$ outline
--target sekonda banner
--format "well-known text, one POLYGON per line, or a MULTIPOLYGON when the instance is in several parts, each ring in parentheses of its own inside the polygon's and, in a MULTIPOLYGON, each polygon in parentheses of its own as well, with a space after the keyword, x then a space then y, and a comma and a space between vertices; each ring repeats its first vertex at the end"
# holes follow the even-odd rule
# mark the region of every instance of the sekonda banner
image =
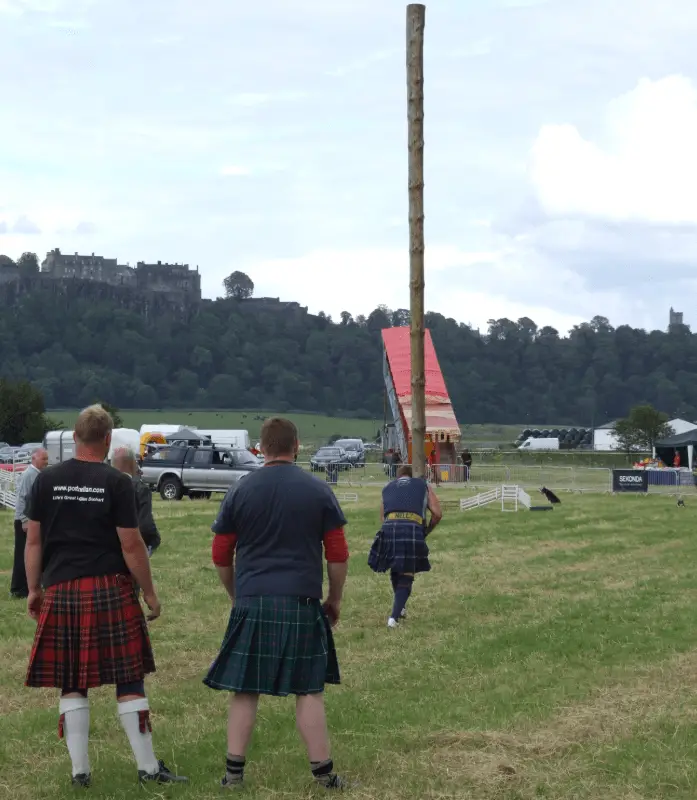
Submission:
POLYGON ((649 484, 648 479, 648 473, 644 470, 621 470, 615 469, 613 472, 613 492, 618 493, 634 492, 635 493, 647 493, 649 484))

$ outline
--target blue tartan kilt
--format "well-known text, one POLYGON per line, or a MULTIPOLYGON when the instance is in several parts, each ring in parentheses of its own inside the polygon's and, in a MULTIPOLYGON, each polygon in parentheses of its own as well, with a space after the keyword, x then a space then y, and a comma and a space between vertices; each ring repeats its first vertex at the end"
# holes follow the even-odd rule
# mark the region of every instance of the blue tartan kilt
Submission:
POLYGON ((413 574, 430 571, 431 567, 429 560, 429 549, 426 543, 423 526, 400 520, 398 521, 386 521, 376 535, 369 554, 368 563, 372 570, 379 573, 390 571, 413 574))
POLYGON ((340 684, 339 667, 331 627, 319 600, 284 596, 256 596, 236 599, 220 651, 203 682, 212 689, 277 696, 316 694, 323 691, 326 684, 340 684))

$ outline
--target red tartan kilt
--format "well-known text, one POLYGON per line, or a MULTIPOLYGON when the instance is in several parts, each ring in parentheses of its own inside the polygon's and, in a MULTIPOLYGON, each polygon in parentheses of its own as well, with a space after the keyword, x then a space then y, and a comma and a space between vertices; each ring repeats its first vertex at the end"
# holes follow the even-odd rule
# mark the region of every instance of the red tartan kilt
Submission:
POLYGON ((156 670, 145 618, 136 595, 132 578, 124 574, 76 579, 55 585, 46 590, 24 685, 32 687, 50 687, 86 690, 100 686, 136 682, 156 670))

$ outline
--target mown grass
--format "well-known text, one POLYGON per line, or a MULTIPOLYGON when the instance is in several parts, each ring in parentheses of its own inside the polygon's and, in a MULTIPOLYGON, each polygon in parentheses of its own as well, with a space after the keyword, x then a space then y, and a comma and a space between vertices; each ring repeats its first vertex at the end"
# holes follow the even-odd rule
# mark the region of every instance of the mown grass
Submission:
MULTIPOLYGON (((254 444, 258 440, 261 427, 265 418, 276 415, 274 411, 246 410, 188 410, 184 409, 138 410, 128 409, 119 412, 125 427, 139 429, 144 423, 192 425, 202 429, 238 429, 247 430, 254 444)), ((282 412, 281 416, 292 420, 298 428, 301 442, 308 447, 315 447, 326 443, 329 437, 336 435, 348 438, 358 437, 373 440, 383 423, 383 419, 352 419, 311 414, 282 412)), ((51 410, 48 415, 67 426, 72 427, 80 410, 71 409, 51 410)))
MULTIPOLYGON (((413 798, 654 800, 696 797, 697 629, 695 622, 697 544, 693 502, 680 509, 670 497, 565 496, 554 512, 503 514, 495 506, 464 513, 450 512, 431 540, 433 572, 418 577, 408 621, 396 632, 384 627, 390 604, 389 580, 371 574, 365 557, 377 524, 378 489, 362 488, 359 503, 346 503, 352 559, 342 618, 336 634, 344 685, 327 691, 336 765, 361 785, 351 793, 359 798, 413 798)), ((229 610, 209 558, 210 526, 216 502, 156 503, 164 544, 152 560, 163 603, 163 616, 151 628, 159 671, 149 682, 159 755, 192 778, 191 786, 152 791, 159 797, 215 798, 224 765, 226 697, 205 688, 200 681, 218 646, 229 610)), ((0 795, 25 800, 70 797, 68 752, 56 736, 56 699, 53 693, 24 689, 21 685, 34 626, 21 605, 4 598, 0 600, 0 795)), ((294 729, 292 701, 264 699, 249 759, 247 798, 313 796, 303 750, 294 729)), ((95 781, 90 795, 100 798, 134 797, 134 766, 115 713, 111 690, 94 691, 91 746, 95 781)), ((10 514, 0 516, 0 573, 7 584, 11 559, 10 514)), ((444 499, 457 499, 459 491, 442 489, 444 499)))

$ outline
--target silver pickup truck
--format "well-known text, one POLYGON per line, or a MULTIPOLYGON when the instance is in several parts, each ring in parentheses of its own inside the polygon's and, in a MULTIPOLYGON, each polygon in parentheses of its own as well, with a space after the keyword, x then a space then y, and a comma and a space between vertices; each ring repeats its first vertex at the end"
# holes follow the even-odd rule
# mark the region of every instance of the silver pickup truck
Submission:
POLYGON ((207 447, 171 447, 157 451, 152 457, 145 458, 141 464, 141 478, 154 491, 158 491, 164 500, 181 500, 184 495, 194 499, 210 497, 213 492, 225 492, 244 476, 262 466, 253 454, 243 449, 219 449, 207 447))

